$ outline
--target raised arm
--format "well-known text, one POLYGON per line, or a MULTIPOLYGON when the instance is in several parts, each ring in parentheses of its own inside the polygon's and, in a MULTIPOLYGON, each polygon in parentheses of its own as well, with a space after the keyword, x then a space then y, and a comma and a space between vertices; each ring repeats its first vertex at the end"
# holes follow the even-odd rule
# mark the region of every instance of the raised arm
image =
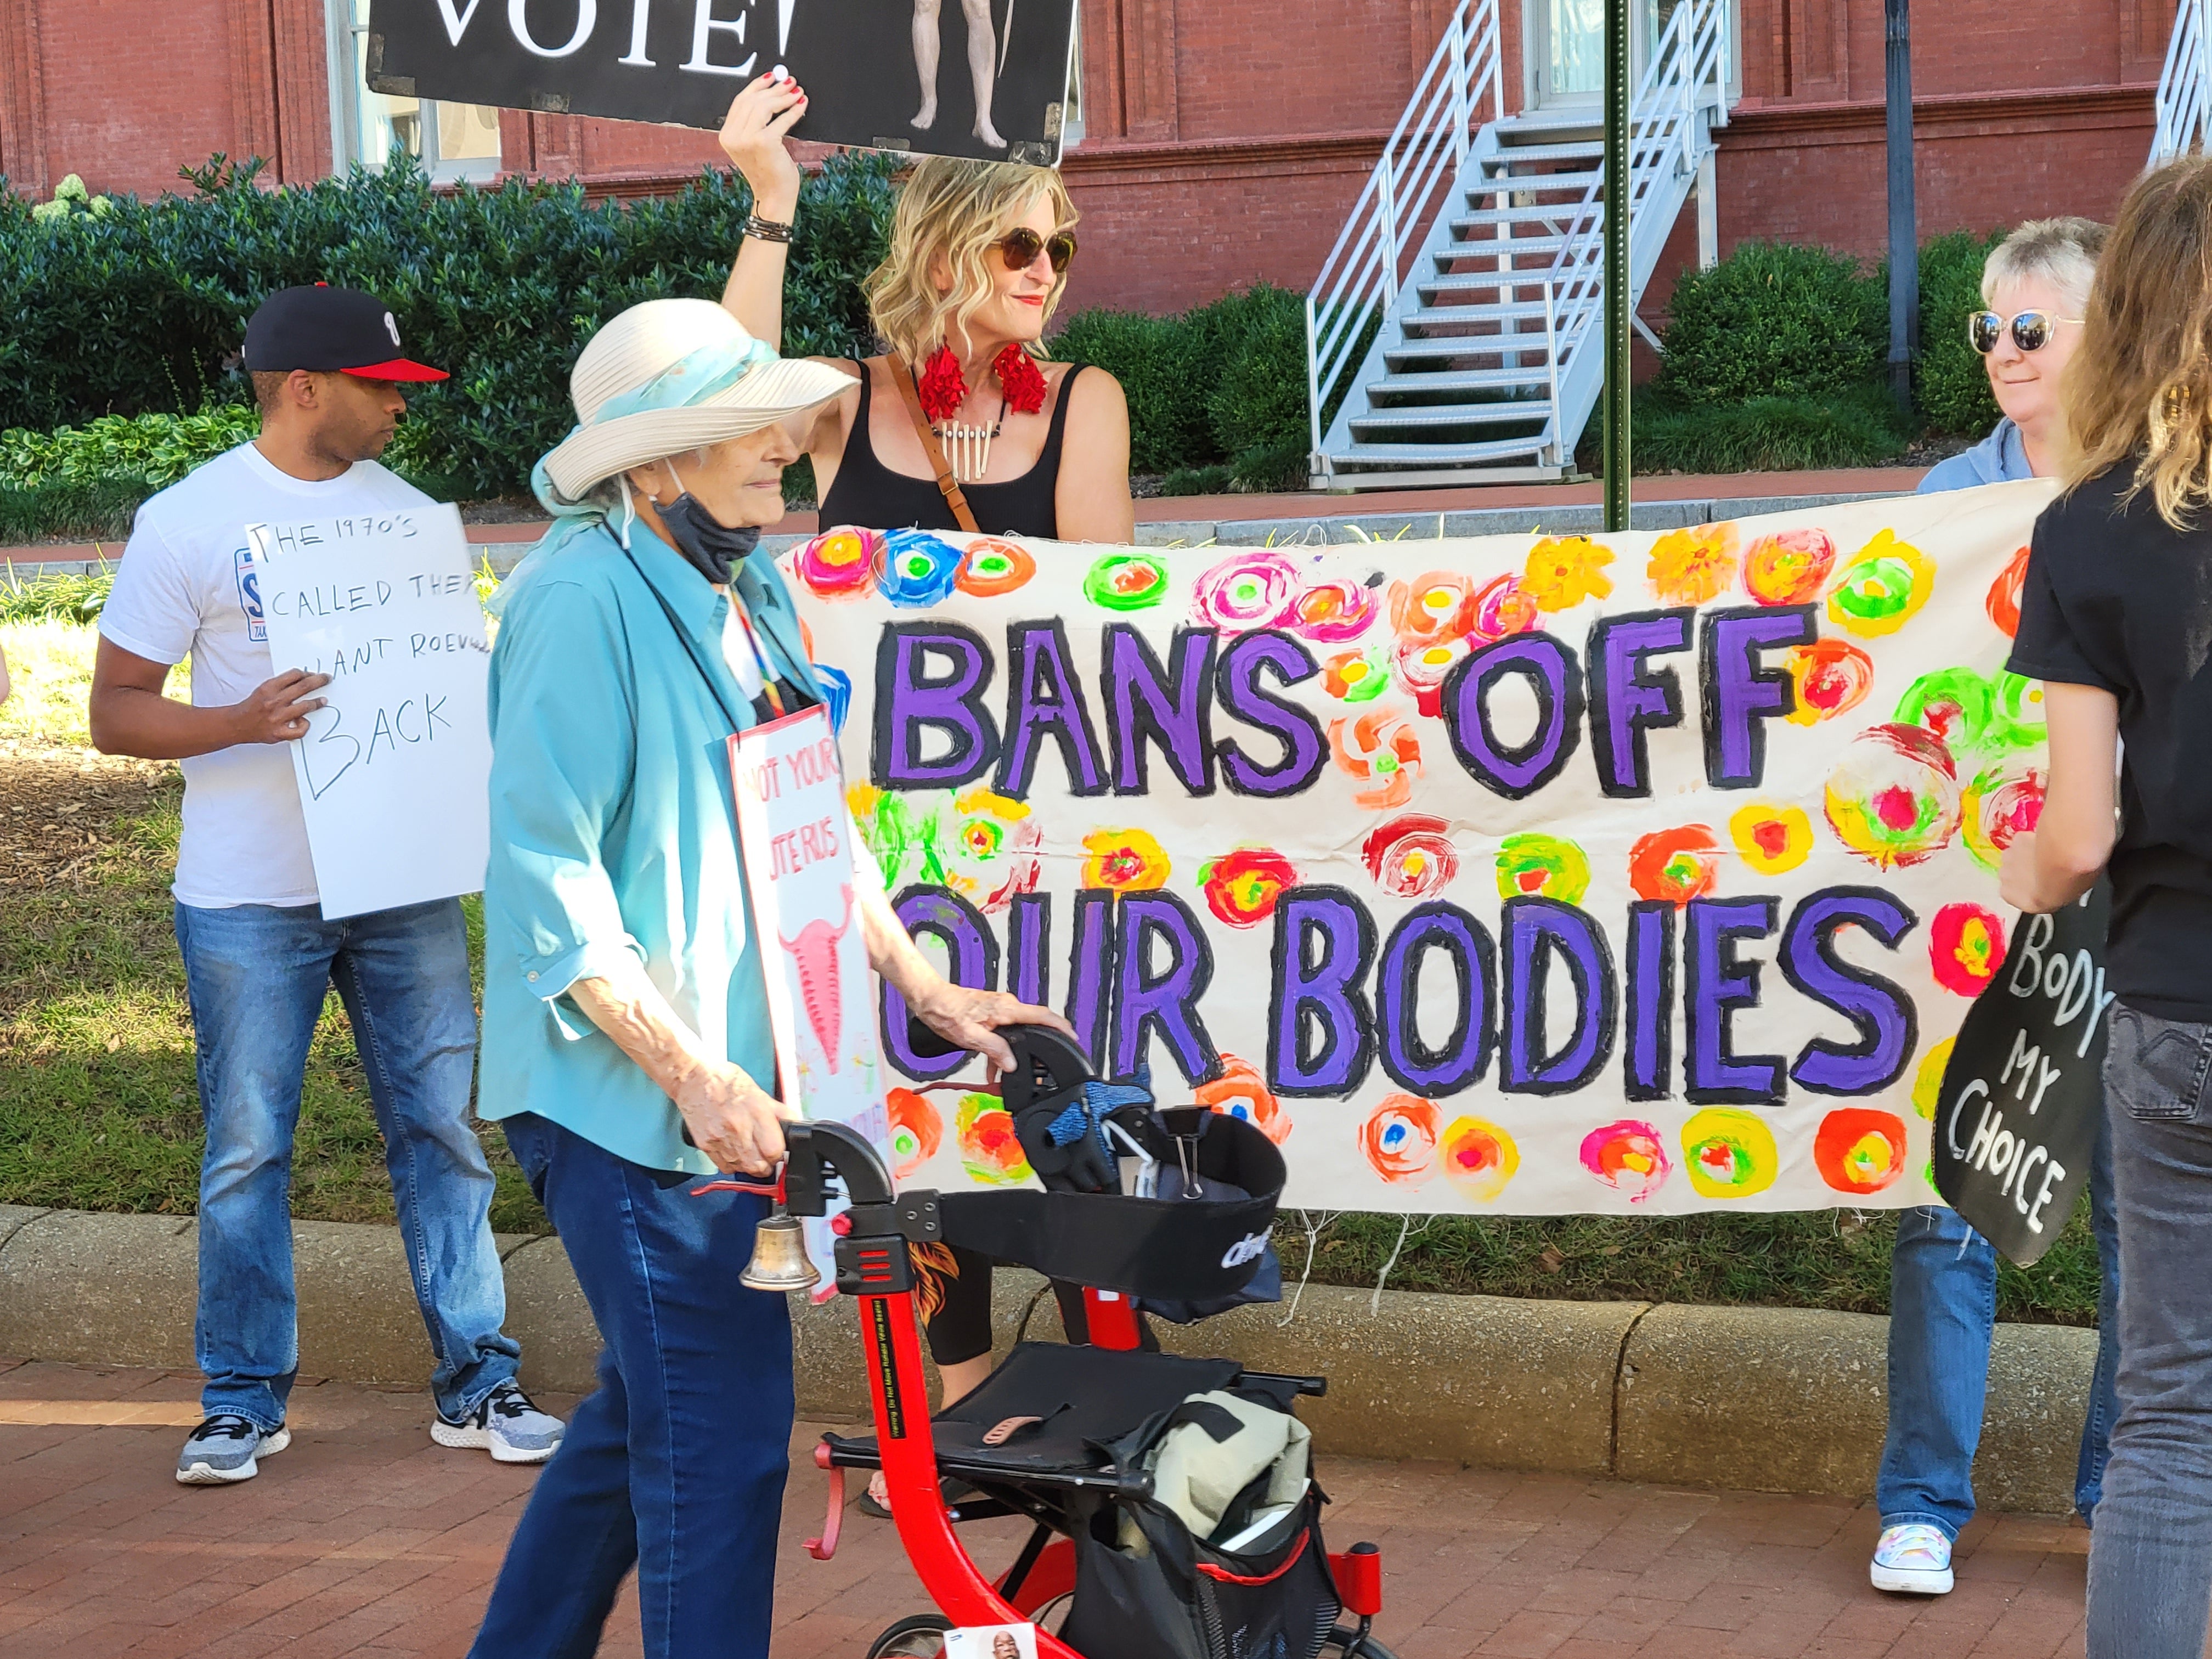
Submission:
MULTIPOLYGON (((748 84, 734 99, 720 134, 721 149, 752 191, 754 215, 777 223, 792 224, 797 213, 800 173, 787 146, 786 136, 805 112, 806 97, 795 82, 763 76, 748 84)), ((789 252, 786 242, 750 234, 740 243, 721 301, 752 337, 781 349, 782 295, 789 252)))

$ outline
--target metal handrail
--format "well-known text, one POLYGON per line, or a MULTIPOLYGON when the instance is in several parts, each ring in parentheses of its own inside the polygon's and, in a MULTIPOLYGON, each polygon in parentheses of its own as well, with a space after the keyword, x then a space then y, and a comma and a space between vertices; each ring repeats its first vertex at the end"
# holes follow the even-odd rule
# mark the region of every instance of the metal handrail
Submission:
MULTIPOLYGON (((1633 236, 1665 235, 1673 228, 1636 215, 1637 204, 1655 191, 1664 167, 1673 166, 1693 172, 1713 142, 1697 116, 1710 108, 1717 124, 1726 120, 1729 71, 1729 0, 1684 0, 1669 16, 1639 80, 1631 109, 1629 179, 1618 198, 1628 204, 1633 236)), ((1553 338, 1554 383, 1589 339, 1603 308, 1603 201, 1599 195, 1607 180, 1591 184, 1573 210, 1566 240, 1544 278, 1547 310, 1557 306, 1557 319, 1547 314, 1547 331, 1553 338)), ((1557 443, 1560 414, 1555 389, 1550 437, 1557 443)), ((2185 5, 2204 5, 2208 0, 2183 0, 2185 5)))
POLYGON ((2212 38, 2212 18, 2208 18, 2208 0, 2180 0, 2156 93, 2156 123, 2148 165, 2156 166, 2201 146, 2212 111, 2212 63, 2208 63, 2207 44, 2212 38))
POLYGON ((1405 283, 1407 253, 1457 179, 1467 160, 1486 88, 1493 120, 1504 115, 1498 0, 1461 0, 1306 297, 1305 306, 1310 451, 1318 456, 1322 442, 1322 410, 1358 368, 1364 352, 1367 325, 1384 320, 1405 283))

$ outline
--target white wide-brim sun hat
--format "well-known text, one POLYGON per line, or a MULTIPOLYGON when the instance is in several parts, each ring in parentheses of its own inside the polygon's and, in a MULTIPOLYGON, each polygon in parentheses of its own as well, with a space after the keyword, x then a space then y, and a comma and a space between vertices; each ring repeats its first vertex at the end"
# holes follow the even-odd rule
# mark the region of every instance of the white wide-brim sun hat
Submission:
POLYGON ((821 362, 779 357, 718 303, 697 299, 665 299, 640 302, 609 321, 586 343, 572 372, 571 391, 579 425, 539 463, 562 497, 575 502, 606 480, 635 467, 747 434, 818 405, 854 386, 854 378, 821 362))

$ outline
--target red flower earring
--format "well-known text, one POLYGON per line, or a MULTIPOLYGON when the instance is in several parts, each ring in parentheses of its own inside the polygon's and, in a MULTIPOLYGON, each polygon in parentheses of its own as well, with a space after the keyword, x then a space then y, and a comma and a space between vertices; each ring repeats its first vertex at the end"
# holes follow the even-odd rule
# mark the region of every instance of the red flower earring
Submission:
POLYGON ((1042 410, 1047 394, 1047 384, 1034 358, 1018 343, 1006 345, 994 361, 994 370, 1011 409, 1021 414, 1035 413, 1042 410))
POLYGON ((918 398, 926 416, 933 424, 949 421, 963 405, 969 393, 959 359, 948 345, 942 345, 926 362, 917 386, 918 398))

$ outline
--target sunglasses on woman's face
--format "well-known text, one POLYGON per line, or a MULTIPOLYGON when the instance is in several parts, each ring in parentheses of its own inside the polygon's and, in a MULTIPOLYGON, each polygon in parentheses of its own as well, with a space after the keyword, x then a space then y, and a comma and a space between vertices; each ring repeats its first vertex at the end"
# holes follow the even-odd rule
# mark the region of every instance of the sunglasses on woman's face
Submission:
POLYGON ((991 246, 998 248, 1009 271, 1022 271, 1034 264, 1041 252, 1048 255, 1054 275, 1063 274, 1067 269, 1077 250, 1077 240, 1071 232, 1058 232, 1045 239, 1028 227, 1017 227, 991 246))
POLYGON ((2014 345, 2023 354, 2036 353, 2050 343, 2055 327, 2062 324, 2079 324, 2082 319, 2056 317, 2039 310, 2024 311, 2008 319, 1987 310, 1969 313, 1968 321, 1969 339, 1976 350, 1985 356, 1997 349, 2008 326, 2014 345))

